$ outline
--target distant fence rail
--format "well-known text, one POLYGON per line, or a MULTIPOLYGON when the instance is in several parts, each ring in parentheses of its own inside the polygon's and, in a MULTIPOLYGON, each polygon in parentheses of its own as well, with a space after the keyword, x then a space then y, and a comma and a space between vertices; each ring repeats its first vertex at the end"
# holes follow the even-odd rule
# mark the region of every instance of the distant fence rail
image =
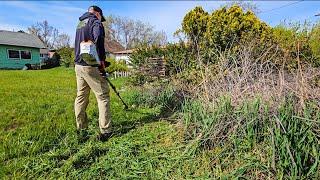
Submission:
POLYGON ((125 77, 129 77, 131 74, 132 73, 124 71, 118 72, 120 71, 115 71, 114 73, 113 71, 113 76, 114 78, 125 77))
POLYGON ((114 78, 124 77, 128 77, 132 75, 136 70, 141 73, 152 77, 159 78, 163 78, 166 76, 166 72, 165 59, 162 57, 158 57, 160 58, 148 58, 147 62, 136 69, 130 69, 134 71, 125 72, 127 71, 117 71, 113 72, 111 76, 114 78))
POLYGON ((144 72, 146 74, 151 75, 149 76, 160 77, 165 77, 166 75, 165 60, 162 56, 161 58, 149 58, 146 64, 143 65, 139 68, 140 72, 144 72))

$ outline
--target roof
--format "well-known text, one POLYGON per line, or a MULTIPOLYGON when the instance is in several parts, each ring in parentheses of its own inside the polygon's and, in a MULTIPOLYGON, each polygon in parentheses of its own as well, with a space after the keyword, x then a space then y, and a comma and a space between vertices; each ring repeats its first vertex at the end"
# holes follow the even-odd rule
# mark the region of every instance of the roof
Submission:
POLYGON ((37 36, 30 34, 22 32, 14 32, 10 31, 0 30, 0 44, 6 45, 10 45, 27 47, 42 48, 46 48, 44 44, 37 36))
POLYGON ((125 50, 125 48, 118 42, 114 40, 107 40, 106 38, 105 43, 105 48, 107 52, 112 53, 125 50))
POLYGON ((40 49, 40 54, 48 54, 49 52, 49 50, 47 49, 40 49))
POLYGON ((133 51, 133 49, 129 50, 125 50, 121 51, 113 52, 115 54, 131 54, 133 51))

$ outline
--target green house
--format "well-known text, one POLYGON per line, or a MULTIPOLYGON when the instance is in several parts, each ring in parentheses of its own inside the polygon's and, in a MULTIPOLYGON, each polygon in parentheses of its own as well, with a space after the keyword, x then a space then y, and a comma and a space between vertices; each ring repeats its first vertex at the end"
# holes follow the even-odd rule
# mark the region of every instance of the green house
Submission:
POLYGON ((40 49, 46 48, 41 40, 37 36, 22 32, 15 32, 0 30, 0 69, 19 69, 23 68, 27 64, 40 64, 40 49))

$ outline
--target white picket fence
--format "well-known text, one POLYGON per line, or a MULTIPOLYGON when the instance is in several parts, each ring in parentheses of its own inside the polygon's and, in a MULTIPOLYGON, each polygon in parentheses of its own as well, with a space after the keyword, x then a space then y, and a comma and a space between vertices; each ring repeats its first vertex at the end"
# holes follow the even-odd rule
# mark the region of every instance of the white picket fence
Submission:
POLYGON ((124 77, 128 77, 132 74, 129 72, 119 72, 117 71, 113 73, 114 78, 124 77))

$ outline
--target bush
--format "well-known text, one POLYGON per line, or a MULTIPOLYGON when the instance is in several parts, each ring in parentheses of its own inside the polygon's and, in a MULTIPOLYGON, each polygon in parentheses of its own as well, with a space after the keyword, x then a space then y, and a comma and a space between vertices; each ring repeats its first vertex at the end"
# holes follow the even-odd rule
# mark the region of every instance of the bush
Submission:
POLYGON ((282 64, 290 70, 298 68, 298 60, 297 62, 298 54, 298 44, 299 46, 299 57, 302 64, 309 64, 316 65, 310 45, 309 38, 310 40, 310 29, 307 23, 302 24, 300 23, 291 23, 287 24, 283 23, 273 28, 273 37, 276 43, 280 46, 283 53, 283 62, 279 62, 280 66, 282 64))
POLYGON ((296 23, 282 24, 274 28, 261 21, 252 11, 243 11, 242 8, 237 5, 232 5, 230 8, 224 7, 214 11, 210 15, 200 7, 196 7, 185 15, 182 24, 182 32, 184 32, 190 43, 196 62, 201 65, 215 64, 217 60, 215 56, 220 52, 228 51, 232 53, 237 53, 240 45, 256 40, 255 52, 264 51, 268 50, 265 56, 272 57, 276 57, 277 61, 276 61, 271 58, 265 58, 269 59, 279 67, 283 66, 289 70, 298 68, 298 49, 297 47, 299 42, 299 57, 302 64, 309 64, 318 67, 320 63, 319 59, 318 46, 319 35, 320 29, 318 24, 311 29, 309 23, 296 23), (280 49, 276 48, 279 44, 280 49), (279 57, 282 57, 281 61, 279 57))
MULTIPOLYGON (((224 8, 215 11, 210 15, 200 7, 197 7, 187 13, 183 20, 182 26, 182 30, 188 38, 188 43, 182 42, 175 44, 169 44, 164 47, 147 46, 143 46, 137 49, 131 56, 131 60, 137 69, 143 65, 147 64, 148 57, 149 58, 163 57, 166 61, 166 74, 170 77, 176 77, 195 84, 198 83, 198 78, 205 65, 216 64, 218 59, 215 57, 222 51, 228 51, 226 50, 236 51, 240 43, 242 43, 251 38, 255 35, 259 42, 258 49, 264 50, 264 46, 270 45, 266 41, 270 40, 271 33, 271 28, 261 21, 251 12, 243 12, 240 7, 235 5, 228 9, 224 8), (231 46, 230 42, 234 42, 231 46)), ((140 78, 143 76, 148 76, 148 74, 140 73, 137 77, 140 79, 148 79, 148 77, 140 78)))
POLYGON ((137 86, 141 86, 145 84, 147 82, 151 82, 153 81, 151 77, 143 73, 138 71, 134 71, 130 77, 129 78, 129 82, 133 85, 137 86))
POLYGON ((152 58, 150 57, 156 58, 163 57, 165 54, 165 49, 158 46, 149 46, 145 44, 136 48, 130 56, 130 59, 134 67, 137 68, 143 64, 144 64, 147 62, 148 58, 152 58))
POLYGON ((204 37, 207 31, 208 23, 208 22, 210 18, 209 13, 204 11, 202 7, 195 7, 195 8, 186 14, 183 20, 182 25, 182 31, 186 34, 189 39, 193 44, 193 46, 199 48, 197 45, 204 41, 204 37))
MULTIPOLYGON (((196 7, 185 15, 182 24, 182 29, 178 32, 183 32, 188 39, 187 43, 182 41, 176 44, 169 44, 164 47, 148 46, 143 46, 137 49, 130 57, 136 69, 148 63, 148 58, 163 57, 166 61, 167 74, 169 77, 178 78, 194 84, 199 83, 198 79, 201 74, 205 74, 205 69, 210 67, 219 68, 217 65, 221 59, 219 58, 220 54, 230 54, 238 62, 237 55, 243 53, 243 46, 251 47, 245 50, 251 53, 246 55, 252 57, 252 61, 256 61, 262 65, 272 63, 275 68, 284 68, 291 71, 297 69, 299 64, 298 57, 302 66, 306 66, 311 65, 318 68, 320 61, 318 37, 320 26, 316 25, 311 29, 308 24, 294 23, 287 25, 283 24, 276 27, 272 28, 262 21, 250 10, 245 12, 238 5, 234 5, 229 8, 224 7, 214 11, 210 14, 206 12, 200 7, 196 7), (299 56, 297 46, 299 41, 299 56)), ((138 73, 136 82, 143 83, 142 79, 149 79, 148 74, 138 73)))
POLYGON ((55 67, 60 66, 60 56, 59 55, 55 53, 52 58, 50 58, 45 62, 48 67, 55 67))
POLYGON ((64 47, 60 49, 55 53, 59 53, 58 54, 61 58, 61 63, 66 67, 74 66, 75 55, 74 54, 74 49, 72 49, 74 48, 64 47))
POLYGON ((129 104, 134 106, 154 108, 154 107, 158 107, 163 112, 161 113, 173 112, 181 108, 181 103, 183 102, 181 98, 182 96, 175 90, 173 86, 169 85, 161 85, 157 87, 147 88, 140 88, 132 93, 130 95, 127 99, 128 103, 129 104))
POLYGON ((223 51, 229 48, 235 47, 240 43, 249 40, 253 38, 257 38, 263 43, 271 39, 271 27, 261 21, 252 11, 243 12, 242 8, 236 5, 234 5, 227 9, 224 7, 213 12, 210 16, 207 26, 208 27, 205 36, 208 40, 211 47, 217 47, 223 51))
POLYGON ((169 44, 164 47, 152 46, 151 47, 145 46, 140 47, 135 50, 130 57, 136 71, 133 76, 132 80, 135 82, 145 83, 147 81, 152 81, 152 77, 150 75, 138 70, 143 66, 149 65, 148 64, 147 60, 152 57, 153 58, 164 58, 165 62, 166 70, 166 76, 174 76, 187 70, 190 69, 196 68, 197 66, 194 55, 193 55, 191 46, 181 42, 177 44, 169 44), (135 78, 139 78, 136 81, 135 78), (145 81, 140 81, 143 80, 145 81))
POLYGON ((256 37, 261 42, 261 46, 272 39, 271 27, 257 18, 253 12, 249 11, 245 12, 237 5, 232 5, 230 8, 224 7, 217 10, 213 11, 211 15, 200 7, 196 7, 185 15, 182 24, 182 32, 184 32, 193 47, 193 52, 197 53, 205 62, 214 62, 211 56, 210 52, 216 53, 211 49, 217 49, 221 51, 236 48, 241 43, 256 37))
POLYGON ((314 57, 314 61, 313 62, 315 66, 320 67, 320 35, 320 22, 319 22, 315 24, 311 31, 309 41, 309 45, 311 49, 312 53, 314 57))
POLYGON ((108 58, 106 61, 110 63, 110 64, 106 69, 109 74, 110 74, 117 71, 124 72, 128 71, 128 68, 125 61, 124 60, 122 61, 117 61, 113 58, 108 58))

